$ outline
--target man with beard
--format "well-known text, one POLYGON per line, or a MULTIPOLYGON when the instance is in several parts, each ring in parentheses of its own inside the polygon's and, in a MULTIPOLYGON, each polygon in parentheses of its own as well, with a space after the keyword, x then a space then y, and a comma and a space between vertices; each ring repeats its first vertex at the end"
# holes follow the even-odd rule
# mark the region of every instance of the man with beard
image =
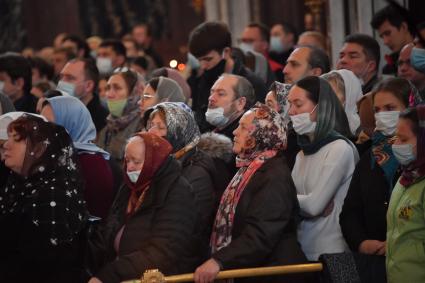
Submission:
POLYGON ((232 51, 231 44, 231 34, 227 27, 224 23, 214 22, 205 22, 195 28, 191 33, 189 39, 189 51, 199 60, 201 76, 196 77, 192 77, 188 79, 192 92, 192 108, 195 113, 195 118, 200 128, 201 132, 206 132, 214 128, 211 124, 206 121, 205 116, 208 106, 208 100, 211 88, 222 73, 228 73, 238 75, 244 77, 251 83, 254 88, 257 100, 263 102, 267 91, 265 83, 251 71, 244 66, 240 61, 231 56, 232 51))

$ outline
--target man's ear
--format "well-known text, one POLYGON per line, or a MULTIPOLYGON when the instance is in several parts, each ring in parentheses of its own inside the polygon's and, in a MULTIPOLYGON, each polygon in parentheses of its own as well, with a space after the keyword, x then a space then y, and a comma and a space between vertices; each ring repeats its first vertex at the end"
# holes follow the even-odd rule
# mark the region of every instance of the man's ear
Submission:
POLYGON ((319 76, 323 74, 322 69, 318 67, 314 68, 312 68, 311 71, 311 75, 315 76, 319 76))
POLYGON ((236 107, 238 112, 243 111, 246 105, 247 101, 246 102, 246 97, 240 97, 240 98, 236 100, 236 107))
POLYGON ((228 60, 230 58, 231 58, 232 51, 231 47, 225 47, 223 50, 223 59, 228 60))
POLYGON ((85 82, 85 92, 87 93, 91 93, 93 92, 95 88, 95 84, 93 80, 88 80, 86 81, 85 82))

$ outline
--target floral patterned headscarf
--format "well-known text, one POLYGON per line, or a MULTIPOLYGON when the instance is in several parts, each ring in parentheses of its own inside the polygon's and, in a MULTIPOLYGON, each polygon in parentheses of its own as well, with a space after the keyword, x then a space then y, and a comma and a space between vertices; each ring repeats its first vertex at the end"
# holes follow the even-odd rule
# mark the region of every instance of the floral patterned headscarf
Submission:
POLYGON ((264 104, 258 103, 249 110, 255 114, 252 124, 251 134, 252 140, 255 144, 253 148, 237 156, 236 160, 237 166, 240 168, 229 184, 222 196, 215 220, 211 237, 211 249, 212 253, 224 248, 230 244, 232 240, 232 230, 236 208, 245 188, 249 183, 251 178, 260 167, 268 160, 275 156, 279 150, 286 148, 286 125, 281 115, 264 104))

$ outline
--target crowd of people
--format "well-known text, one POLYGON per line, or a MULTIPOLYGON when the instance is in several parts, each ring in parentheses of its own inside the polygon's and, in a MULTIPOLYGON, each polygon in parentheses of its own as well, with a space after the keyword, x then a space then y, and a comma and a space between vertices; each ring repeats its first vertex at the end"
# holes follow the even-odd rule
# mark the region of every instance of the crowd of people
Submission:
MULTIPOLYGON (((366 34, 349 34, 342 44, 336 66, 331 66, 326 46, 326 37, 316 30, 298 34, 289 23, 278 23, 270 29, 262 23, 251 23, 238 35, 232 35, 225 23, 205 22, 191 30, 188 42, 189 53, 185 73, 162 66, 161 56, 154 51, 149 25, 138 24, 121 39, 83 38, 67 34, 58 34, 52 46, 37 51, 27 48, 21 53, 8 52, 0 55, 0 223, 3 228, 0 238, 1 251, 0 282, 69 282, 112 283, 138 278, 147 270, 156 268, 166 275, 194 273, 195 283, 213 282, 221 270, 316 262, 334 265, 327 273, 338 272, 356 282, 425 282, 425 31, 425 24, 414 27, 391 5, 374 14, 371 25, 391 50, 381 74, 379 70, 382 55, 377 40, 366 34), (238 36, 239 46, 232 46, 233 36, 238 36)), ((260 282, 319 282, 328 276, 323 273, 265 276, 260 282)), ((259 282, 254 277, 235 282, 259 282)))

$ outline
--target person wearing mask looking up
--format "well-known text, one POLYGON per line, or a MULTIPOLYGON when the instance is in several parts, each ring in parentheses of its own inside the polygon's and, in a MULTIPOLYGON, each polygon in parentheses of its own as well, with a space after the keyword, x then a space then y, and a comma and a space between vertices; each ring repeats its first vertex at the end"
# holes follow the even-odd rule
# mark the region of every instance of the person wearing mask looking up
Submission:
POLYGON ((362 156, 355 169, 340 216, 340 224, 344 237, 352 252, 360 253, 364 261, 368 263, 360 271, 360 276, 366 276, 365 282, 385 282, 385 263, 386 215, 392 190, 400 174, 398 162, 392 150, 392 145, 395 139, 394 135, 400 112, 406 109, 409 103, 410 85, 406 80, 399 78, 392 78, 379 83, 373 94, 373 105, 375 114, 376 126, 371 141, 372 145, 362 156))
POLYGON ((298 228, 298 238, 305 254, 310 261, 316 261, 322 253, 341 253, 347 251, 348 247, 343 237, 339 223, 339 216, 342 206, 358 157, 357 148, 341 133, 349 131, 348 121, 343 108, 328 82, 320 77, 309 76, 295 83, 289 92, 288 99, 290 106, 289 113, 294 129, 298 136, 298 140, 301 150, 297 155, 295 165, 292 171, 292 176, 297 192, 302 220, 298 228))
POLYGON ((386 263, 388 278, 388 283, 399 282, 422 282, 425 278, 425 273, 423 268, 425 261, 423 246, 425 241, 425 218, 424 214, 425 208, 424 200, 425 182, 425 105, 418 105, 417 107, 408 109, 400 113, 400 118, 397 126, 396 135, 396 139, 392 147, 395 156, 400 163, 402 168, 402 173, 392 193, 387 215, 387 241, 386 252, 387 256, 386 263))
POLYGON ((140 110, 138 106, 138 102, 140 95, 138 87, 138 76, 135 72, 129 71, 115 73, 108 79, 106 94, 108 108, 110 113, 107 118, 107 123, 106 125, 99 134, 97 145, 99 146, 111 154, 111 158, 120 164, 124 156, 124 149, 125 141, 134 133, 135 133, 140 123, 140 110))

